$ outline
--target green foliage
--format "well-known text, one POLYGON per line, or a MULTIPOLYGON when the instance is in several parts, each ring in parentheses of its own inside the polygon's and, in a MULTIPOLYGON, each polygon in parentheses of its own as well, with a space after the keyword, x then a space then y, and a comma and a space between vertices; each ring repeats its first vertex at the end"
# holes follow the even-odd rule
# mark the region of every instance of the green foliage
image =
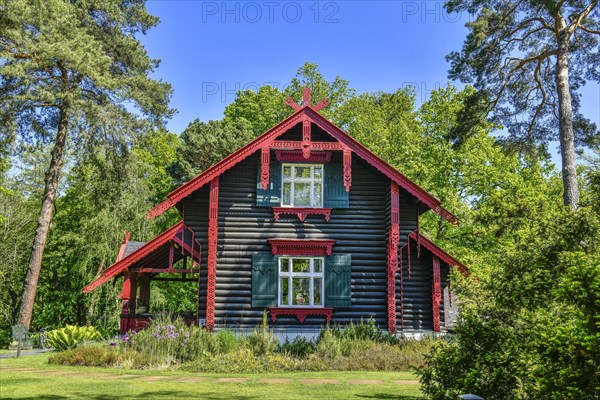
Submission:
POLYGON ((467 12, 474 17, 466 25, 469 31, 461 50, 450 53, 447 58, 451 63, 449 74, 450 78, 474 85, 477 90, 473 95, 472 106, 461 116, 463 121, 479 121, 491 112, 493 118, 506 126, 510 135, 507 141, 511 148, 532 149, 538 144, 557 139, 558 133, 563 136, 563 125, 557 126, 567 113, 574 118, 570 128, 580 142, 591 142, 597 134, 597 127, 578 112, 581 103, 578 91, 586 80, 600 80, 597 71, 600 65, 596 52, 591 52, 586 49, 597 48, 600 8, 595 0, 567 2, 537 0, 507 3, 501 0, 449 0, 444 6, 449 13, 467 12), (568 57, 566 91, 573 98, 564 99, 557 81, 559 74, 559 60, 563 55, 568 57), (555 104, 554 98, 560 98, 566 107, 555 104))
POLYGON ((47 333, 48 341, 47 345, 52 348, 58 351, 75 348, 81 343, 93 341, 98 341, 102 339, 100 332, 92 326, 79 326, 67 325, 66 327, 58 329, 52 330, 47 333))
POLYGON ((278 347, 278 343, 274 337, 273 332, 269 329, 268 324, 267 314, 265 310, 263 313, 263 318, 262 325, 255 328, 247 338, 248 345, 254 354, 263 355, 269 353, 273 351, 278 347))
POLYGON ((252 140, 254 136, 245 120, 241 119, 230 121, 210 121, 206 124, 197 119, 188 125, 181 135, 181 143, 176 155, 176 160, 171 167, 171 173, 180 184, 189 180, 252 140))
POLYGON ((494 278, 483 282, 471 293, 465 292, 461 299, 468 298, 468 307, 464 308, 456 330, 456 341, 437 346, 426 358, 426 366, 420 371, 423 391, 433 399, 450 399, 460 392, 474 392, 488 399, 560 399, 567 398, 590 399, 597 398, 600 393, 600 382, 597 372, 600 368, 600 335, 599 331, 600 299, 598 295, 600 286, 600 217, 588 209, 572 212, 563 210, 558 212, 541 214, 529 220, 527 226, 519 228, 513 242, 498 249, 498 268, 494 278), (478 304, 476 298, 488 300, 478 304))
MULTIPOLYGON (((20 250, 31 248, 35 254, 29 267, 30 276, 23 291, 23 299, 33 299, 36 294, 44 250, 46 246, 54 211, 60 210, 57 199, 65 190, 59 186, 59 176, 64 165, 81 167, 83 175, 94 161, 120 162, 139 136, 164 125, 165 119, 174 113, 168 106, 171 90, 169 84, 149 78, 159 61, 149 58, 138 37, 158 23, 158 19, 148 13, 142 0, 98 2, 54 0, 1 0, 0 5, 0 73, 2 80, 0 87, 0 138, 8 137, 19 147, 29 144, 44 150, 43 155, 53 162, 45 162, 43 173, 37 173, 38 179, 45 176, 44 197, 32 197, 39 213, 40 199, 44 199, 34 240, 20 250)), ((85 323, 87 306, 79 292, 81 279, 67 280, 78 286, 76 290, 67 287, 55 296, 54 289, 39 294, 38 304, 47 305, 42 311, 47 313, 32 324, 56 325, 66 321, 85 323)), ((111 245, 101 236, 94 236, 93 241, 78 243, 76 224, 63 221, 57 226, 65 228, 59 240, 69 251, 74 243, 81 248, 90 242, 107 247, 111 245)), ((104 165, 97 165, 100 170, 93 183, 104 182, 105 192, 90 192, 88 204, 111 196, 123 179, 106 180, 104 165)), ((51 270, 46 272, 51 278, 51 289, 59 288, 60 267, 51 259, 51 270)), ((33 303, 29 301, 22 305, 20 320, 29 326, 33 303)), ((92 207, 86 217, 108 218, 106 214, 92 207)), ((93 269, 86 270, 85 280, 95 273, 99 264, 97 258, 93 269)), ((16 275, 20 275, 27 262, 20 260, 16 275)), ((19 195, 27 197, 25 184, 20 187, 19 195)), ((11 298, 11 314, 19 305, 11 298)), ((12 153, 16 165, 20 161, 17 154, 12 153)), ((74 266, 85 268, 87 260, 74 266)), ((146 196, 139 193, 136 198, 144 201, 146 196)), ((35 309, 36 318, 41 310, 35 309)))
POLYGON ((53 354, 47 359, 50 364, 77 366, 111 367, 117 363, 121 356, 121 354, 113 347, 107 346, 105 345, 101 347, 97 346, 85 346, 85 345, 53 354))
POLYGON ((216 344, 216 348, 218 353, 230 353, 235 351, 242 346, 242 342, 238 338, 232 331, 225 329, 217 331, 214 337, 216 344))
POLYGON ((179 363, 198 358, 216 351, 219 348, 214 336, 205 330, 194 327, 188 327, 181 318, 171 319, 167 313, 156 318, 147 329, 141 331, 136 333, 127 334, 120 341, 118 345, 126 349, 133 349, 140 353, 162 360, 167 364, 174 362, 179 363))
POLYGON ((208 332, 203 328, 186 326, 180 318, 173 318, 167 314, 162 314, 152 321, 148 328, 139 332, 131 332, 119 338, 110 346, 100 344, 93 346, 89 344, 52 356, 49 362, 67 365, 82 365, 127 368, 180 368, 185 371, 202 372, 246 373, 302 371, 353 370, 382 370, 390 371, 405 370, 422 364, 424 354, 434 342, 428 339, 420 341, 405 340, 393 342, 373 334, 376 330, 370 322, 357 324, 353 331, 345 335, 337 329, 324 329, 317 343, 300 337, 279 346, 267 324, 258 327, 247 336, 239 336, 226 329, 213 333, 208 332))
POLYGON ((288 86, 282 91, 270 86, 262 86, 256 92, 249 90, 238 93, 236 99, 225 108, 223 122, 228 125, 235 124, 244 124, 250 131, 254 137, 258 136, 274 126, 293 113, 293 109, 284 104, 285 99, 290 97, 300 104, 302 97, 302 88, 307 87, 312 88, 312 102, 315 104, 323 98, 327 98, 331 105, 321 111, 324 116, 331 119, 335 123, 339 122, 340 107, 354 96, 354 90, 348 87, 348 81, 338 77, 331 81, 326 80, 321 73, 317 64, 307 62, 299 68, 296 75, 288 86))
POLYGON ((338 358, 341 354, 341 345, 340 340, 337 335, 333 334, 331 330, 328 328, 321 332, 319 339, 316 344, 315 349, 315 354, 320 357, 326 359, 333 359, 338 358))
POLYGON ((315 352, 315 344, 313 341, 297 335, 291 343, 287 337, 285 342, 281 345, 279 351, 284 354, 288 354, 294 357, 299 358, 304 358, 311 354, 315 352))

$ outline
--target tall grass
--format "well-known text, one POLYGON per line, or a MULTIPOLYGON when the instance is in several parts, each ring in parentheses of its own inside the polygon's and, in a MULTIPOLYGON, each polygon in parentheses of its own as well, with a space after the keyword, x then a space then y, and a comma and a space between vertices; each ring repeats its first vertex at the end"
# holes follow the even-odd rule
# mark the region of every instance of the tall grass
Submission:
POLYGON ((102 351, 82 347, 53 358, 54 362, 63 364, 90 365, 112 365, 125 368, 157 368, 180 367, 187 371, 231 373, 301 371, 350 370, 405 370, 422 365, 424 354, 437 339, 408 340, 395 337, 384 332, 371 320, 352 323, 342 329, 338 326, 328 326, 322 329, 316 341, 298 338, 280 345, 269 327, 265 313, 262 325, 258 326, 247 336, 238 336, 230 330, 221 330, 215 333, 208 332, 202 327, 188 326, 179 318, 173 319, 167 314, 156 317, 145 331, 124 335, 110 351, 102 351))

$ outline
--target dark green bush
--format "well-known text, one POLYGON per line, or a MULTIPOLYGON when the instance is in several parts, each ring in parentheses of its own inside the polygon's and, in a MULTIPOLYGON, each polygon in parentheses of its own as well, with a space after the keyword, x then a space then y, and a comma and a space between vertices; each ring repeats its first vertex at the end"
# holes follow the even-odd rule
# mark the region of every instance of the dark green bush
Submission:
POLYGON ((280 347, 279 351, 282 353, 291 355, 298 358, 303 358, 315 352, 315 343, 311 340, 299 336, 290 342, 286 337, 286 340, 280 347))
POLYGON ((225 329, 217 332, 214 336, 215 342, 216 342, 217 352, 222 353, 229 353, 234 351, 238 349, 243 345, 241 340, 230 330, 225 329))
POLYGON ((52 364, 80 366, 90 366, 109 367, 115 365, 121 357, 121 355, 116 348, 105 345, 101 347, 97 346, 80 346, 76 348, 54 353, 49 357, 48 362, 52 364))

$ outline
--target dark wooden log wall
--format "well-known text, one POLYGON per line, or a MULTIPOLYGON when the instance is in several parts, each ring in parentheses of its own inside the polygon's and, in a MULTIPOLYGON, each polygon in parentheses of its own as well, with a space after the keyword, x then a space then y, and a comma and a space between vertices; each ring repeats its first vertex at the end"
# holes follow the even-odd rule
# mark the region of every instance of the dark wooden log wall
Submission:
MULTIPOLYGON (((260 155, 255 154, 223 174, 220 179, 215 326, 250 327, 261 324, 263 309, 251 308, 251 262, 253 253, 271 251, 267 238, 337 239, 333 252, 352 254, 352 308, 334 310, 333 322, 342 324, 372 317, 385 330, 387 326, 387 305, 386 301, 387 275, 387 232, 389 221, 389 179, 358 157, 353 155, 352 175, 353 181, 350 193, 350 209, 334 209, 329 222, 318 216, 310 216, 303 224, 294 216, 283 216, 275 223, 271 207, 256 207, 256 178, 260 155)), ((410 281, 406 269, 407 263, 405 247, 403 264, 404 282, 404 328, 408 331, 432 330, 431 291, 432 274, 431 257, 427 251, 421 251, 421 259, 417 258, 416 245, 413 241, 410 281)), ((196 236, 203 245, 201 284, 200 318, 204 318, 206 306, 206 274, 208 214, 208 187, 197 191, 182 203, 185 223, 196 232, 196 236)), ((417 220, 415 199, 401 190, 401 248, 409 233, 416 228, 417 220)), ((280 316, 272 326, 300 326, 295 317, 280 316)), ((324 317, 309 317, 301 326, 322 326, 325 322, 324 317)), ((397 278, 397 314, 399 331, 401 327, 400 282, 397 278)), ((443 286, 446 282, 447 266, 442 262, 443 286)), ((341 154, 334 152, 332 162, 341 163, 341 154)), ((271 162, 276 162, 272 153, 271 162)))

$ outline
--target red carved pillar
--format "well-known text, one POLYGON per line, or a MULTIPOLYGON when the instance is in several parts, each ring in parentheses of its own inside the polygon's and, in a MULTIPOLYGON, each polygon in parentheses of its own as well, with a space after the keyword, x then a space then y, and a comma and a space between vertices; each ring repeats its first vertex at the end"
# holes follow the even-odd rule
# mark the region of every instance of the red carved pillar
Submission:
POLYGON ((311 121, 307 118, 303 120, 302 141, 302 154, 305 159, 309 159, 311 154, 311 121))
POLYGON ((435 332, 440 332, 440 303, 442 298, 441 287, 440 265, 440 261, 438 256, 433 255, 433 276, 432 299, 433 308, 432 306, 433 315, 433 328, 435 332))
POLYGON ((121 297, 122 304, 120 324, 120 332, 124 333, 128 331, 128 322, 127 315, 129 312, 129 302, 131 289, 130 284, 130 279, 129 274, 127 271, 124 275, 124 278, 122 286, 121 297))
POLYGON ((134 314, 136 313, 137 303, 137 274, 135 273, 130 273, 129 281, 130 283, 130 293, 129 308, 129 312, 130 314, 134 314))
MULTIPOLYGON (((168 268, 170 272, 173 268, 174 258, 174 246, 173 242, 171 242, 169 250, 168 268)), ((183 245, 182 246, 182 250, 185 244, 184 240, 182 240, 183 245)))
POLYGON ((214 330, 214 316, 215 300, 216 278, 217 250, 218 228, 218 209, 219 187, 219 177, 217 176, 210 182, 209 203, 209 214, 208 245, 207 288, 206 323, 206 329, 210 331, 214 330))
POLYGON ((148 274, 139 274, 139 293, 138 308, 140 313, 146 313, 149 311, 150 299, 150 278, 148 274))
POLYGON ((349 192, 351 187, 352 181, 351 167, 352 163, 352 153, 350 149, 344 147, 343 154, 343 171, 344 175, 343 177, 344 181, 344 185, 347 192, 349 192))
POLYGON ((400 231, 400 218, 399 195, 399 188, 397 184, 392 181, 390 190, 391 204, 391 220, 388 239, 388 295, 387 299, 388 303, 388 332, 396 332, 396 277, 398 267, 398 251, 400 231))
POLYGON ((270 147, 266 146, 261 149, 261 182, 264 190, 266 190, 268 186, 269 182, 270 172, 270 147))

